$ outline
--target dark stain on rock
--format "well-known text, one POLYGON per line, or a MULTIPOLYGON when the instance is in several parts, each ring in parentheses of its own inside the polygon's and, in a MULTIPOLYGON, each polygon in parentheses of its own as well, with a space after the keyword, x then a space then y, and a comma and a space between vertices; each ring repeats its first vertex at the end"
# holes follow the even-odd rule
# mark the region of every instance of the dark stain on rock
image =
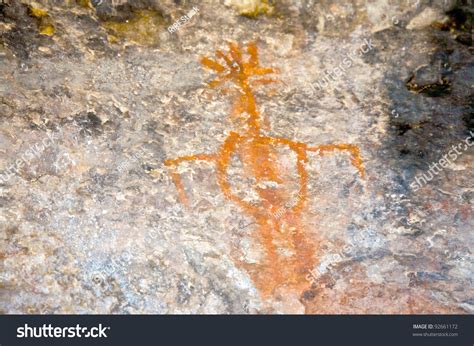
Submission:
POLYGON ((40 39, 37 34, 37 30, 35 27, 34 19, 28 16, 27 11, 27 7, 17 2, 13 2, 0 8, 0 21, 9 24, 15 24, 11 30, 1 34, 0 38, 4 43, 12 52, 15 56, 22 60, 29 59, 31 51, 35 51, 39 45, 40 39))
POLYGON ((403 148, 399 151, 401 156, 404 156, 409 154, 412 152, 407 148, 403 148))
POLYGON ((416 74, 413 74, 410 78, 406 83, 408 90, 424 94, 430 97, 437 97, 442 96, 450 92, 451 83, 447 79, 443 78, 435 83, 430 83, 422 85, 419 85, 415 79, 416 74))
POLYGON ((439 23, 435 26, 444 31, 448 31, 452 32, 455 36, 455 40, 460 43, 469 47, 472 47, 472 34, 473 12, 465 3, 465 5, 454 9, 446 13, 450 19, 444 23, 439 23))
POLYGON ((403 136, 406 132, 412 129, 412 126, 410 124, 404 123, 399 123, 395 125, 397 132, 397 133, 399 136, 403 136))
POLYGON ((72 94, 70 90, 67 86, 58 85, 53 87, 52 88, 47 94, 48 95, 53 98, 58 97, 58 98, 65 97, 69 98, 69 100, 72 96, 72 94))
POLYGON ((472 28, 473 14, 466 9, 468 8, 456 8, 446 13, 450 17, 450 21, 446 24, 450 26, 448 27, 454 28, 458 30, 470 32, 472 28))
POLYGON ((115 4, 116 2, 112 0, 107 0, 101 1, 97 0, 93 0, 91 4, 95 7, 96 13, 100 20, 105 21, 111 20, 119 22, 124 22, 133 18, 135 11, 140 10, 150 9, 154 8, 155 4, 153 1, 147 0, 141 0, 124 2, 119 4, 115 4))
POLYGON ((4 22, 14 22, 21 19, 25 18, 27 9, 27 7, 19 2, 15 1, 7 3, 2 2, 0 5, 0 20, 4 22))
POLYGON ((0 5, 0 13, 3 13, 6 9, 7 6, 10 6, 6 3, 1 2, 0 5))
POLYGON ((434 53, 429 64, 417 68, 411 75, 407 81, 406 84, 407 89, 413 92, 420 93, 429 97, 442 97, 451 92, 451 82, 448 77, 452 74, 452 69, 449 62, 449 55, 453 52, 450 48, 446 50, 440 50, 434 53))
POLYGON ((305 301, 309 301, 313 300, 316 296, 316 291, 312 289, 304 291, 301 298, 305 301))
POLYGON ((471 95, 469 99, 468 104, 466 108, 466 110, 463 116, 463 120, 465 124, 468 133, 469 133, 471 140, 473 140, 474 138, 473 134, 474 132, 474 95, 471 95))
MULTIPOLYGON (((451 34, 441 31, 426 31, 408 32, 404 29, 402 38, 397 27, 374 34, 374 46, 379 47, 374 59, 393 65, 393 69, 387 72, 383 83, 388 102, 386 110, 388 118, 388 130, 382 148, 379 153, 383 158, 382 165, 389 170, 393 184, 388 189, 408 196, 412 194, 411 184, 417 175, 427 171, 431 165, 439 160, 452 146, 465 138, 466 128, 472 128, 472 100, 468 100, 473 77, 469 67, 472 63, 472 55, 465 46, 457 42, 451 34), (390 43, 394 41, 400 41, 400 46, 394 47, 390 43)), ((393 201, 396 205, 390 207, 396 209, 398 202, 393 201)))
POLYGON ((113 55, 113 50, 110 48, 107 40, 106 37, 98 36, 92 36, 88 38, 87 37, 86 47, 90 49, 99 54, 99 56, 109 56, 113 55))
POLYGON ((109 34, 108 39, 110 43, 116 43, 120 41, 125 41, 144 46, 156 46, 159 42, 159 32, 165 29, 167 25, 171 22, 164 12, 156 2, 149 0, 128 1, 117 5, 112 1, 105 0, 100 2, 92 2, 96 10, 96 14, 100 21, 109 34))
POLYGON ((102 122, 96 114, 92 112, 84 112, 78 115, 74 119, 77 125, 81 128, 80 131, 81 135, 97 135, 102 133, 102 122))
POLYGON ((463 193, 461 197, 462 197, 463 200, 468 202, 471 203, 474 199, 474 191, 468 191, 464 193, 463 193))
POLYGON ((63 14, 71 21, 77 23, 76 26, 79 30, 83 31, 85 40, 84 45, 89 49, 94 52, 97 57, 112 57, 117 53, 113 50, 113 46, 110 45, 107 39, 107 35, 102 29, 98 20, 95 16, 91 16, 90 13, 83 14, 67 13, 63 14))
POLYGON ((438 24, 439 28, 446 31, 451 30, 455 30, 469 32, 471 31, 472 27, 473 16, 472 9, 471 10, 466 6, 460 6, 449 11, 445 14, 449 17, 449 20, 442 24, 438 24))
POLYGON ((473 34, 467 33, 461 33, 457 35, 456 40, 456 41, 469 47, 472 47, 473 42, 472 35, 473 34))

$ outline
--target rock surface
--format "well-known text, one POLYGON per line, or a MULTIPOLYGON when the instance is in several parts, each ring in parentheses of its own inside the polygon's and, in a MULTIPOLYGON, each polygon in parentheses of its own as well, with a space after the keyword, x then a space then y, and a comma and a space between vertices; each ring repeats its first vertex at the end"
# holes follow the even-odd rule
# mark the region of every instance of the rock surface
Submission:
MULTIPOLYGON (((466 1, 403 2, 395 5, 390 1, 189 1, 113 0, 31 2, 5 0, 0 3, 0 199, 1 313, 474 313, 473 157, 472 140, 474 106, 473 91, 472 11, 466 1), (207 86, 214 75, 199 63, 202 56, 214 57, 216 49, 228 50, 227 42, 256 42, 262 67, 279 68, 278 83, 255 88, 255 100, 264 119, 262 134, 314 146, 346 143, 359 147, 366 175, 362 177, 346 152, 309 153, 304 166, 309 175, 303 212, 295 224, 286 212, 276 217, 282 225, 268 242, 276 247, 281 262, 270 264, 276 270, 291 276, 291 261, 303 246, 291 236, 299 230, 313 247, 313 261, 296 289, 277 284, 265 295, 259 282, 267 281, 266 266, 250 274, 268 255, 254 217, 225 195, 217 178, 215 165, 205 162, 183 162, 178 168, 189 203, 184 206, 164 161, 182 156, 218 152, 231 131, 242 133, 242 121, 231 116, 234 94, 207 86)), ((274 189, 275 181, 259 181, 238 168, 248 164, 234 156, 228 182, 235 193, 250 203, 264 204, 262 190, 274 189)), ((290 181, 296 177, 296 154, 281 147, 275 157, 290 181)), ((289 190, 289 203, 298 203, 302 191, 296 186, 289 190)))

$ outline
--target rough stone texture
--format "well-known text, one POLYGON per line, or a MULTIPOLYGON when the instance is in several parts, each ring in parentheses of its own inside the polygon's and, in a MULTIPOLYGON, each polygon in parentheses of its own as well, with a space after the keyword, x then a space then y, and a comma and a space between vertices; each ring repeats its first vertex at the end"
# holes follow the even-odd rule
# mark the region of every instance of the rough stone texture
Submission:
MULTIPOLYGON (((415 179, 425 173, 456 145, 463 143, 473 129, 473 64, 471 27, 472 13, 467 2, 428 1, 269 1, 248 9, 237 1, 125 1, 3 1, 0 7, 0 174, 24 155, 30 158, 11 179, 0 179, 1 279, 1 312, 11 313, 473 313, 473 148, 462 150, 455 162, 418 189, 413 188, 415 179), (243 125, 229 118, 233 96, 206 86, 212 75, 199 64, 200 56, 214 56, 217 48, 227 50, 226 40, 242 43, 256 41, 262 66, 278 67, 281 83, 258 88, 254 96, 266 122, 265 135, 316 145, 343 142, 359 146, 367 174, 362 179, 346 154, 308 155, 309 195, 303 215, 306 237, 317 243, 312 277, 303 290, 278 290, 265 297, 247 271, 231 256, 232 249, 239 248, 245 263, 259 263, 266 254, 256 235, 259 230, 251 216, 225 197, 216 180, 215 167, 205 162, 184 163, 179 168, 190 204, 184 208, 163 161, 185 155, 217 152, 230 131, 240 132, 243 125), (375 48, 355 59, 346 72, 321 89, 316 84, 365 41, 369 38, 375 48), (166 30, 195 6, 199 11, 171 34, 166 30), (50 135, 54 139, 35 158, 25 153, 50 135), (41 18, 33 16, 27 5, 49 11, 41 18), (46 21, 54 26, 53 35, 39 34, 46 21)), ((232 187, 247 199, 255 198, 255 187, 236 173, 230 180, 232 187)), ((278 152, 282 166, 294 167, 292 152, 278 152)))

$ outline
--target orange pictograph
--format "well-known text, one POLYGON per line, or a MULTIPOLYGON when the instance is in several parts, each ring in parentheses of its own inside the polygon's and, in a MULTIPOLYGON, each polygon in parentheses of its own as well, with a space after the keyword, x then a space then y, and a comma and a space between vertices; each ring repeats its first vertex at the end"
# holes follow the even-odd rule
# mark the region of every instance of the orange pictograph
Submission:
POLYGON ((258 242, 265 252, 259 263, 250 263, 244 259, 244 255, 238 247, 234 246, 231 254, 234 261, 250 275, 256 286, 264 297, 274 294, 277 290, 301 290, 310 285, 305 278, 307 274, 316 264, 317 242, 306 235, 302 218, 308 195, 308 173, 305 167, 308 151, 320 155, 335 151, 344 151, 350 154, 352 164, 357 168, 361 176, 365 175, 359 148, 351 144, 331 144, 312 146, 282 138, 265 136, 262 132, 261 124, 262 120, 255 99, 254 90, 256 86, 274 83, 279 81, 264 76, 277 73, 277 69, 260 67, 256 43, 250 43, 245 47, 248 58, 244 59, 241 48, 237 43, 229 43, 228 54, 218 49, 216 53, 217 59, 202 57, 201 64, 217 73, 217 77, 208 84, 212 89, 229 81, 233 86, 232 90, 237 96, 232 108, 232 116, 245 122, 239 132, 231 131, 217 153, 197 154, 166 160, 165 165, 169 168, 180 199, 183 204, 188 205, 188 201, 183 183, 177 169, 181 163, 195 161, 206 161, 215 165, 218 185, 227 199, 234 202, 246 213, 254 219, 257 226, 255 233, 258 242), (233 191, 229 178, 229 169, 232 158, 238 158, 243 165, 245 174, 255 181, 253 188, 258 196, 258 202, 249 202, 233 191), (295 154, 296 158, 295 170, 297 175, 295 179, 299 185, 298 198, 292 206, 288 208, 288 202, 293 194, 287 188, 278 161, 278 148, 283 148, 295 154), (275 213, 285 207, 285 214, 275 218, 275 213), (268 182, 272 182, 272 187, 265 186, 268 182))

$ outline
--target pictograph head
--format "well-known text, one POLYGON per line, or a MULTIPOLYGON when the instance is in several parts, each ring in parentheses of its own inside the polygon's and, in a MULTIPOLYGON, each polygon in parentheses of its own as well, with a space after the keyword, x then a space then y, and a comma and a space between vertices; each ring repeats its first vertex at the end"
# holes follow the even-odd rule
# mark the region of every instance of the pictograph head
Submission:
POLYGON ((212 59, 208 57, 203 57, 200 62, 206 67, 216 72, 218 76, 208 84, 214 88, 228 81, 233 82, 236 87, 241 91, 247 91, 252 90, 254 86, 270 84, 275 83, 280 81, 270 78, 258 78, 254 79, 255 76, 259 77, 274 73, 278 73, 278 69, 261 67, 259 63, 257 45, 253 42, 248 43, 245 49, 248 57, 244 59, 241 48, 236 42, 228 42, 229 50, 226 54, 220 50, 216 50, 216 58, 212 59))

